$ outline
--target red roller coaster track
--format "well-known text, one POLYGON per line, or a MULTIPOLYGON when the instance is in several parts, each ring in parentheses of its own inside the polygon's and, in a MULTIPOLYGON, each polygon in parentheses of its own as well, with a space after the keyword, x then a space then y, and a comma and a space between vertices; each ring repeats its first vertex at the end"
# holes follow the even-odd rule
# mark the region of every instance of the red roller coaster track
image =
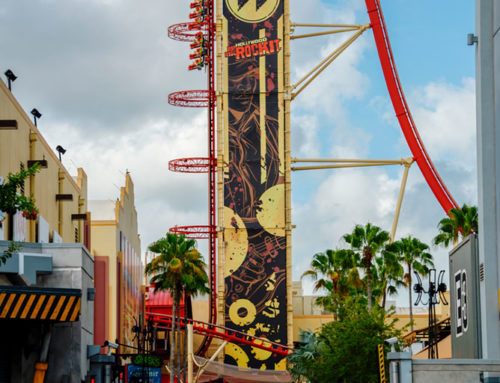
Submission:
POLYGON ((195 157, 194 158, 190 158, 176 159, 169 161, 169 170, 174 172, 195 173, 207 173, 210 171, 211 167, 215 167, 217 164, 215 158, 195 157))
POLYGON ((187 90, 185 91, 180 91, 169 94, 168 99, 168 103, 174 106, 185 107, 209 107, 211 98, 214 99, 215 97, 214 92, 209 90, 187 90))
POLYGON ((206 225, 200 225, 198 226, 176 226, 169 229, 169 233, 181 234, 185 234, 188 238, 195 239, 209 239, 211 235, 215 235, 217 234, 216 230, 214 226, 206 225))
POLYGON ((451 208, 457 208, 458 206, 443 182, 433 164, 427 152, 421 139, 407 104, 399 78, 396 67, 384 19, 379 0, 365 0, 380 60, 386 83, 394 109, 405 138, 416 161, 426 181, 437 199, 447 213, 451 208))
POLYGON ((172 39, 179 41, 186 42, 194 42, 196 34, 201 31, 205 33, 209 31, 209 24, 207 23, 185 22, 187 23, 182 23, 171 25, 168 29, 168 36, 172 39))
MULTIPOLYGON (((169 104, 181 107, 206 107, 208 111, 208 158, 190 158, 173 160, 169 162, 169 169, 173 171, 191 173, 208 173, 209 199, 208 209, 209 213, 209 224, 205 226, 179 226, 172 228, 170 232, 185 234, 190 238, 209 240, 209 259, 210 289, 211 287, 209 314, 209 322, 215 323, 217 318, 216 303, 216 238, 217 238, 215 213, 216 209, 216 160, 215 137, 215 90, 214 71, 215 11, 213 3, 209 1, 202 6, 206 7, 206 18, 201 22, 191 22, 172 25, 168 29, 169 37, 179 41, 194 42, 200 31, 204 33, 205 47, 207 54, 206 60, 207 68, 207 90, 190 90, 171 93, 168 98, 169 104)), ((196 354, 202 355, 206 352, 210 344, 212 335, 208 333, 196 354)))
MULTIPOLYGON (((222 326, 200 321, 192 320, 188 320, 187 323, 192 323, 194 333, 224 340, 235 343, 249 345, 264 350, 269 351, 282 356, 286 356, 292 351, 288 347, 271 341, 262 337, 257 337, 222 326)), ((150 312, 146 313, 146 318, 152 322, 157 328, 164 328, 168 330, 172 329, 172 316, 165 314, 160 314, 150 312)), ((185 321, 181 317, 180 322, 180 328, 185 328, 185 321)))

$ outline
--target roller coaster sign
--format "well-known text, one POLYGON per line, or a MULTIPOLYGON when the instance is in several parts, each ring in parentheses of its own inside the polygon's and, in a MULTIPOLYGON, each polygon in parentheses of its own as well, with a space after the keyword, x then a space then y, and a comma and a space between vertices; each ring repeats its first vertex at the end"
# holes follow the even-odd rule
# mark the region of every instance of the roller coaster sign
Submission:
MULTIPOLYGON (((223 141, 226 145, 228 164, 224 172, 223 235, 228 244, 223 250, 225 299, 224 306, 225 327, 259 338, 258 343, 267 344, 266 340, 283 345, 287 344, 287 250, 285 196, 285 163, 284 70, 284 11, 287 0, 225 0, 223 10, 223 40, 225 45, 222 72, 226 74, 227 93, 224 100, 222 113, 225 126, 223 141)), ((225 363, 235 364, 241 367, 274 370, 286 369, 286 357, 248 344, 229 343, 225 349, 225 363)))
POLYGON ((281 39, 276 39, 270 40, 266 37, 263 38, 246 42, 241 42, 231 46, 228 46, 224 56, 229 57, 235 56, 236 60, 239 60, 245 58, 257 57, 269 55, 277 53, 282 49, 280 45, 281 39))

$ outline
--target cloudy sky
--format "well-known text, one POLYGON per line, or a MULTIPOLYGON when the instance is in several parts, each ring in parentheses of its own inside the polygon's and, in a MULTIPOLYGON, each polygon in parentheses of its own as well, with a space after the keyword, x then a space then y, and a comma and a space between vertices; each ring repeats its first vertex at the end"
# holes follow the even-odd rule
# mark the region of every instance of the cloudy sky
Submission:
MULTIPOLYGON (((43 115, 38 126, 52 147, 61 145, 67 149, 63 162, 73 174, 81 166, 88 173, 90 198, 116 200, 126 172, 130 171, 134 181, 143 249, 175 225, 207 224, 207 184, 205 175, 176 174, 168 171, 168 161, 175 158, 207 156, 206 111, 168 106, 167 96, 172 91, 205 88, 204 73, 187 71, 189 49, 186 44, 167 39, 168 25, 188 20, 189 0, 0 0, 0 72, 11 68, 19 78, 13 85, 13 93, 27 112, 35 106, 43 115)), ((474 94, 474 48, 466 46, 466 34, 474 31, 474 2, 463 0, 383 0, 382 5, 399 73, 409 105, 424 142, 439 172, 458 203, 476 203, 475 99, 474 94)), ((292 156, 302 158, 400 158, 411 156, 394 117, 370 29, 292 103, 292 156)), ((298 279, 316 252, 343 246, 340 238, 358 223, 371 222, 390 231, 402 173, 401 167, 297 172, 293 174, 293 237, 294 279, 298 279)), ((397 236, 412 234, 429 243, 436 234, 436 225, 444 214, 415 165, 411 169, 397 236)), ((291 0, 291 19, 296 22, 363 24, 369 21, 363 0, 291 0)), ((292 41, 292 82, 298 79, 348 37, 334 36, 292 41)), ((447 268, 447 251, 433 248, 438 268, 447 268)), ((206 252, 207 243, 199 242, 200 249, 206 252)), ((398 299, 404 304, 406 295, 403 291, 398 299)))

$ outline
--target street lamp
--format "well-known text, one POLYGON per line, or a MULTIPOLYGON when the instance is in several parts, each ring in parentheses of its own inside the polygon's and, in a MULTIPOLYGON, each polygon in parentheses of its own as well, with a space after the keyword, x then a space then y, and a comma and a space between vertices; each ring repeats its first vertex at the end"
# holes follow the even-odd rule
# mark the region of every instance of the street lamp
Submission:
POLYGON ((12 72, 13 71, 9 69, 4 73, 7 77, 8 87, 11 92, 11 83, 15 81, 17 78, 17 76, 12 72))
POLYGON ((34 120, 34 124, 36 128, 37 126, 37 119, 41 118, 42 114, 35 108, 33 108, 31 112, 32 116, 33 114, 34 120))
POLYGON ((65 150, 62 146, 58 145, 56 148, 56 149, 59 154, 59 159, 61 163, 62 161, 61 155, 65 154, 66 152, 66 148, 65 150))

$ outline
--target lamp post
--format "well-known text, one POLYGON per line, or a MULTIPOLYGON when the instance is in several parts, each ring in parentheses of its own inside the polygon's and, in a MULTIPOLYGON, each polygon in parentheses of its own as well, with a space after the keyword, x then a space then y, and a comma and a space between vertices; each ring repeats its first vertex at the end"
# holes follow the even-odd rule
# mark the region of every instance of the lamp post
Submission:
POLYGON ((35 108, 33 108, 31 112, 31 115, 32 113, 34 120, 34 124, 36 128, 37 126, 37 119, 41 118, 42 114, 35 108))
POLYGON ((62 162, 62 155, 66 153, 66 149, 65 149, 60 145, 59 144, 56 148, 57 151, 59 155, 59 161, 62 162))
POLYGON ((4 73, 7 78, 8 88, 11 92, 11 83, 14 82, 17 78, 17 76, 12 72, 13 71, 9 69, 4 73))

